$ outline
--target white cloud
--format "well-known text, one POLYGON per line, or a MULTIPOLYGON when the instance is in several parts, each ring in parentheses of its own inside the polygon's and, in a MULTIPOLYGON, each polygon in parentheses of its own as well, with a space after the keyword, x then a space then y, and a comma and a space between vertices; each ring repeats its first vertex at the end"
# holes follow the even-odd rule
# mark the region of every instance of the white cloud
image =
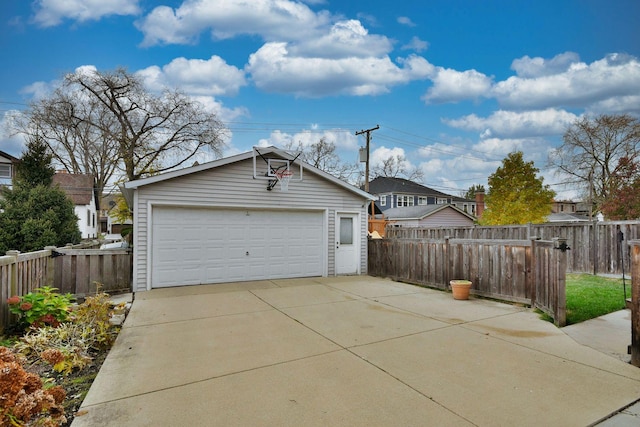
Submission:
POLYGON ((143 45, 168 44, 188 44, 196 40, 202 31, 209 29, 215 39, 226 39, 242 34, 258 35, 267 41, 282 40, 288 41, 307 38, 317 33, 318 29, 327 25, 330 21, 330 13, 323 11, 315 13, 305 4, 288 0, 253 0, 249 2, 242 0, 186 0, 176 9, 166 6, 159 6, 137 23, 137 27, 144 33, 143 45))
POLYGON ((388 159, 391 157, 402 157, 405 159, 402 163, 401 167, 406 170, 410 170, 414 167, 411 162, 407 158, 404 149, 397 147, 389 148, 382 146, 375 149, 370 155, 370 168, 378 167, 382 166, 384 160, 388 159))
POLYGON ((274 146, 282 148, 290 146, 296 148, 300 143, 304 148, 316 143, 323 138, 330 143, 334 143, 337 151, 348 152, 354 152, 358 147, 358 142, 357 138, 352 131, 343 129, 327 129, 323 130, 315 129, 313 125, 308 129, 301 129, 299 132, 289 133, 278 130, 273 130, 268 138, 259 139, 259 146, 274 146))
POLYGON ((488 117, 480 117, 475 114, 468 115, 457 119, 444 119, 443 122, 449 126, 460 129, 479 132, 482 137, 518 137, 525 136, 558 135, 563 134, 567 127, 573 123, 579 117, 566 111, 549 108, 550 109, 519 112, 500 110, 493 113, 488 117))
POLYGON ((209 60, 177 58, 161 68, 157 66, 151 66, 136 73, 142 78, 146 86, 158 91, 167 86, 180 88, 184 92, 194 95, 236 95, 240 88, 246 84, 244 72, 233 66, 229 65, 221 58, 214 55, 209 60))
POLYGON ((619 96, 613 97, 594 103, 587 108, 587 112, 593 114, 610 113, 608 114, 629 113, 640 113, 640 95, 630 95, 626 96, 619 96))
POLYGON ((570 52, 566 52, 555 56, 549 60, 539 57, 531 58, 527 56, 514 60, 511 67, 516 72, 518 76, 525 78, 532 78, 557 74, 567 71, 573 63, 579 62, 579 55, 576 53, 570 52))
POLYGON ((19 158, 25 146, 25 142, 24 135, 17 133, 16 124, 16 120, 22 113, 17 110, 10 110, 5 112, 0 118, 0 149, 5 152, 15 157, 19 158))
POLYGON ((496 84, 492 92, 501 105, 512 108, 540 108, 566 106, 579 106, 583 107, 603 101, 623 97, 640 92, 640 63, 637 58, 620 54, 611 54, 602 59, 589 64, 581 62, 573 62, 566 66, 569 59, 575 58, 566 53, 562 60, 557 61, 567 68, 563 73, 547 74, 548 68, 543 64, 538 68, 527 66, 525 64, 531 65, 531 61, 524 61, 515 67, 526 76, 536 76, 532 77, 514 76, 496 84))
POLYGON ((335 58, 362 57, 378 56, 385 55, 392 50, 392 44, 386 37, 377 35, 370 35, 358 20, 347 20, 337 22, 323 35, 295 43, 289 43, 289 50, 292 55, 299 56, 321 58, 335 58))
POLYGON ((33 19, 39 25, 43 27, 48 27, 59 25, 65 18, 81 22, 93 20, 98 20, 105 16, 116 15, 136 15, 140 13, 139 0, 38 0, 34 2, 35 15, 33 19))
POLYGON ((295 93, 300 96, 321 96, 334 94, 373 95, 388 92, 391 86, 406 83, 414 79, 426 78, 433 67, 424 58, 413 56, 400 60, 401 68, 386 57, 368 57, 362 58, 352 57, 336 59, 298 57, 291 55, 287 43, 267 43, 251 56, 246 70, 251 74, 254 82, 258 88, 271 92, 295 93))
POLYGON ((433 85, 421 99, 427 104, 440 103, 457 102, 466 99, 475 99, 488 96, 491 90, 492 78, 475 70, 468 70, 461 72, 456 70, 437 67, 434 76, 432 77, 433 85))
POLYGON ((405 16, 402 16, 397 18, 397 22, 403 25, 405 25, 411 27, 415 27, 416 25, 410 18, 405 16))
POLYGON ((429 45, 429 43, 418 38, 418 37, 414 36, 409 43, 406 44, 401 47, 401 49, 406 50, 413 50, 417 52, 422 52, 428 49, 429 45))

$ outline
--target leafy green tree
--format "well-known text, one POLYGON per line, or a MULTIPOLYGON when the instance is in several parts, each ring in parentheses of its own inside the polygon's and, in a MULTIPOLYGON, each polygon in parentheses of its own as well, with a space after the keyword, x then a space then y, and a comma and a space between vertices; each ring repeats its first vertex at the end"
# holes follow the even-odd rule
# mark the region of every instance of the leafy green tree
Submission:
POLYGON ((49 149, 48 145, 38 136, 30 136, 27 143, 27 149, 21 158, 16 171, 17 176, 16 179, 23 185, 29 187, 35 187, 38 185, 43 185, 47 187, 51 186, 55 170, 51 163, 53 156, 49 149))
POLYGON ((67 243, 77 243, 81 238, 73 203, 59 187, 50 187, 54 171, 51 165, 51 156, 40 140, 31 139, 27 145, 27 149, 17 167, 17 177, 12 189, 4 187, 0 199, 0 254, 10 250, 18 250, 25 252, 42 249, 46 246, 61 246, 67 243))
POLYGON ((555 193, 549 186, 543 184, 543 178, 535 176, 539 171, 532 162, 525 162, 521 151, 511 152, 503 161, 502 165, 488 178, 489 191, 485 199, 487 207, 479 222, 484 225, 498 225, 534 223, 544 222, 546 217, 551 211, 551 206, 555 193))

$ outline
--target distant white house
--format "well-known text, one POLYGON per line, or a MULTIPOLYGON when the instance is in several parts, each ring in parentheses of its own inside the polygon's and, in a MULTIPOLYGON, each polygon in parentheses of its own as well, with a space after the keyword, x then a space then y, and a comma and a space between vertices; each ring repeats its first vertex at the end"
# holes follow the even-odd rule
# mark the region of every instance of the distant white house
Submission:
POLYGON ((78 223, 82 238, 85 239, 97 238, 98 234, 97 211, 97 207, 93 176, 81 174, 74 174, 58 171, 53 178, 53 185, 58 184, 61 188, 73 202, 75 206, 75 213, 78 218, 78 223))

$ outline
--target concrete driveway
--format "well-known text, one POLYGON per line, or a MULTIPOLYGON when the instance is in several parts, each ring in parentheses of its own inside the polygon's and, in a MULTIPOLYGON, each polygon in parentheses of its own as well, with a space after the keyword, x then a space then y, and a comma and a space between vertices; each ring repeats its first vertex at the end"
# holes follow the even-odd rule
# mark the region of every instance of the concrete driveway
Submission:
POLYGON ((640 399, 640 369, 580 344, 526 308, 478 299, 454 301, 451 294, 366 276, 285 280, 161 289, 136 294, 132 309, 116 342, 86 398, 72 426, 512 426, 587 426, 640 399))

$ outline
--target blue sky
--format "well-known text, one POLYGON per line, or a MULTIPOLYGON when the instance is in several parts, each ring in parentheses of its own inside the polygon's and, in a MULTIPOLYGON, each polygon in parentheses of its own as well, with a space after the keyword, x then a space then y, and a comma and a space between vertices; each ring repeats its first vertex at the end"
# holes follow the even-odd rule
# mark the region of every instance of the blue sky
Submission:
POLYGON ((380 125, 372 135, 372 164, 397 153, 406 157, 409 166, 424 170, 424 184, 454 195, 474 184, 483 184, 511 150, 523 150, 526 161, 533 161, 560 198, 577 196, 547 165, 548 153, 559 145, 565 128, 582 115, 625 113, 640 116, 640 3, 636 0, 493 0, 386 1, 197 0, 171 1, 119 0, 3 0, 0 4, 0 125, 0 150, 20 156, 23 140, 6 132, 6 125, 33 100, 46 95, 63 74, 87 66, 106 72, 122 65, 142 78, 151 91, 166 85, 179 88, 213 109, 231 130, 225 154, 249 151, 254 144, 283 146, 288 142, 314 143, 323 137, 336 144, 343 161, 355 162, 364 137, 356 137, 354 132, 380 125))

